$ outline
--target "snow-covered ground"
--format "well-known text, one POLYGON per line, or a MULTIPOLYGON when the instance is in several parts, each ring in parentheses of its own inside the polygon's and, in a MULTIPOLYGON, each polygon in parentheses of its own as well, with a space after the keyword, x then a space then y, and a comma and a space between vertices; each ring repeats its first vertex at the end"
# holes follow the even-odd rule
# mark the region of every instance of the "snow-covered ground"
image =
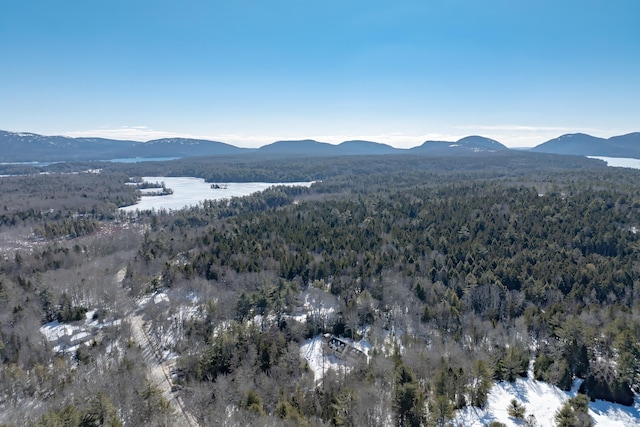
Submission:
MULTIPOLYGON (((300 354, 307 362, 311 370, 314 374, 314 378, 318 383, 321 379, 326 371, 333 370, 337 372, 348 372, 351 368, 351 364, 333 355, 331 351, 325 346, 325 337, 322 335, 318 335, 313 338, 306 340, 300 347, 300 354)), ((372 347, 370 343, 366 340, 355 342, 346 338, 339 338, 343 341, 364 353, 367 357, 372 347)))
MULTIPOLYGON (((576 396, 581 381, 576 381, 572 390, 567 392, 546 383, 534 380, 531 371, 528 378, 517 379, 514 383, 504 382, 495 383, 489 392, 487 406, 483 409, 468 407, 457 412, 452 425, 470 427, 483 427, 495 421, 499 421, 510 427, 520 427, 524 424, 524 420, 516 420, 508 416, 507 410, 510 402, 514 398, 526 408, 525 418, 530 415, 534 416, 538 426, 543 427, 550 427, 555 426, 554 415, 568 399, 576 396)), ((634 406, 628 407, 599 400, 589 404, 589 413, 596 426, 609 427, 623 427, 640 426, 640 402, 637 398, 634 406)), ((350 369, 349 363, 329 354, 324 344, 326 339, 321 335, 305 341, 300 348, 301 355, 307 362, 314 375, 316 382, 320 381, 325 373, 330 369, 339 372, 350 369)), ((364 340, 360 342, 350 342, 351 345, 368 353, 372 346, 364 340)))
MULTIPOLYGON (((580 384, 577 380, 572 390, 567 392, 546 383, 534 380, 531 371, 528 378, 517 379, 514 383, 504 382, 495 383, 490 391, 485 409, 473 408, 468 408, 458 411, 454 420, 454 425, 462 425, 468 427, 482 427, 494 421, 499 421, 510 427, 518 427, 523 425, 523 421, 519 422, 508 416, 507 409, 510 402, 514 398, 526 408, 525 418, 532 414, 540 427, 555 426, 554 416, 557 410, 570 398, 576 396, 580 384)), ((628 427, 640 425, 640 403, 637 398, 634 406, 628 407, 603 401, 591 402, 589 412, 596 426, 611 427, 628 427)))
POLYGON ((218 200, 246 196, 256 192, 262 191, 274 185, 301 186, 309 187, 312 182, 286 183, 225 183, 223 188, 212 189, 210 184, 199 178, 189 177, 142 177, 145 182, 159 183, 164 182, 166 187, 173 190, 173 194, 161 196, 144 196, 137 204, 121 208, 122 211, 151 210, 156 209, 178 210, 187 207, 196 206, 205 200, 218 200))
POLYGON ((311 339, 306 340, 300 348, 300 352, 302 356, 308 363, 310 368, 314 374, 314 378, 317 382, 321 380, 327 370, 331 369, 337 371, 344 369, 348 369, 345 362, 332 355, 326 354, 327 352, 323 349, 324 343, 324 338, 321 334, 311 339))
POLYGON ((114 326, 118 326, 121 322, 119 319, 108 322, 103 322, 93 319, 96 310, 87 311, 85 320, 71 323, 62 323, 55 321, 44 324, 40 329, 40 331, 48 342, 53 345, 53 351, 57 353, 62 353, 73 354, 82 344, 89 345, 91 341, 99 332, 103 328, 114 326))
POLYGON ((303 294, 303 305, 296 314, 292 315, 293 320, 300 322, 305 322, 309 316, 318 316, 328 320, 334 317, 339 306, 339 302, 336 296, 316 288, 311 288, 303 294))

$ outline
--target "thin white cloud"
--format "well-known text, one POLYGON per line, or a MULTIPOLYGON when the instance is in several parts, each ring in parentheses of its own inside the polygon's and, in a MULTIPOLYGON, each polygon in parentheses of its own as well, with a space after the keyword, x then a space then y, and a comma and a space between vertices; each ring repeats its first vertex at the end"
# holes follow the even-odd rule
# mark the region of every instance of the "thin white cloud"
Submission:
POLYGON ((96 137, 123 140, 147 141, 153 139, 177 137, 184 136, 184 135, 173 132, 161 131, 156 131, 145 126, 121 126, 123 127, 112 128, 104 127, 97 129, 77 131, 71 131, 63 133, 63 135, 73 137, 96 137))
MULTIPOLYGON (((471 130, 502 131, 532 132, 545 132, 549 131, 558 132, 567 132, 576 131, 577 128, 573 127, 542 126, 511 125, 465 125, 463 126, 457 126, 456 129, 471 130)), ((593 131, 597 129, 581 129, 581 131, 593 131)))
POLYGON ((588 133, 595 136, 608 137, 621 134, 597 128, 583 127, 553 126, 535 126, 507 124, 501 125, 462 125, 454 127, 463 130, 468 134, 479 134, 486 137, 494 139, 509 147, 516 148, 533 147, 564 134, 571 133, 588 133))

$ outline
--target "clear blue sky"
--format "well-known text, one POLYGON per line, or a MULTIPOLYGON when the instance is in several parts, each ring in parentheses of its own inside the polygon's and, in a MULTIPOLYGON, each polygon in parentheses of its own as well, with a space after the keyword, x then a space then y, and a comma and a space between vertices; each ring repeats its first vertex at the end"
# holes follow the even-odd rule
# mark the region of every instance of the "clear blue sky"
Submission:
POLYGON ((416 146, 427 139, 453 140, 472 133, 493 137, 510 146, 532 146, 564 133, 580 131, 600 136, 640 131, 640 0, 526 0, 358 1, 337 0, 121 1, 54 1, 6 0, 0 10, 0 129, 51 134, 106 136, 143 140, 174 135, 213 138, 242 146, 260 146, 278 139, 311 138, 335 143, 348 139, 370 139, 402 147, 416 146))

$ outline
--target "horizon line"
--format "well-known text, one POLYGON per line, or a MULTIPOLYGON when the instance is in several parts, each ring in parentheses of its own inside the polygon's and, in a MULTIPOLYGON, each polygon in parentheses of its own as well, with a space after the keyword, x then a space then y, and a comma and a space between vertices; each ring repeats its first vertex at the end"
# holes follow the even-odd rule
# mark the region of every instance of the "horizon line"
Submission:
POLYGON ((165 139, 191 139, 222 143, 244 149, 258 149, 274 143, 286 141, 312 141, 336 146, 346 142, 361 141, 386 145, 398 150, 408 150, 419 147, 425 143, 432 142, 455 143, 466 137, 478 136, 496 141, 508 148, 523 150, 534 148, 551 140, 567 135, 583 134, 603 139, 635 133, 631 132, 617 133, 605 132, 611 136, 596 136, 592 134, 578 131, 563 133, 551 138, 545 136, 543 141, 538 143, 531 141, 535 136, 533 135, 525 139, 531 144, 514 144, 502 141, 499 135, 484 135, 480 133, 474 133, 461 135, 432 133, 421 135, 405 135, 401 133, 362 136, 346 135, 327 135, 306 137, 286 136, 246 136, 234 134, 208 135, 197 135, 179 132, 158 131, 142 126, 110 129, 97 129, 86 131, 76 131, 44 133, 39 133, 31 131, 6 131, 17 134, 32 134, 47 137, 62 137, 75 139, 84 138, 99 138, 120 141, 129 141, 143 143, 165 139))

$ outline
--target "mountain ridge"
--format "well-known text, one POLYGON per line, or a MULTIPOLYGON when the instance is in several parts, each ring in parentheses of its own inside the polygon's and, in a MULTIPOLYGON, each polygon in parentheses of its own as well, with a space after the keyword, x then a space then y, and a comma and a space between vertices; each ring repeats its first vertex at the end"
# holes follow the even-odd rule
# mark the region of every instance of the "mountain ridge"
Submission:
POLYGON ((602 138, 583 133, 575 133, 562 135, 558 137, 545 142, 531 149, 531 151, 536 152, 555 154, 565 154, 589 156, 623 157, 640 158, 640 132, 636 132, 615 136, 608 138, 602 138))
MULTIPOLYGON (((245 148, 219 141, 191 138, 161 138, 144 142, 93 137, 46 136, 30 132, 13 132, 0 130, 0 162, 67 161, 110 160, 124 158, 197 157, 208 156, 222 156, 252 153, 267 156, 291 156, 295 157, 314 156, 413 154, 417 155, 452 156, 496 153, 512 150, 496 140, 477 135, 468 136, 455 141, 427 141, 413 148, 397 148, 390 145, 373 141, 352 140, 334 144, 309 139, 276 141, 258 148, 245 148)), ((545 142, 526 151, 542 153, 589 156, 626 157, 640 158, 640 131, 608 138, 602 138, 583 133, 566 134, 545 142)))

